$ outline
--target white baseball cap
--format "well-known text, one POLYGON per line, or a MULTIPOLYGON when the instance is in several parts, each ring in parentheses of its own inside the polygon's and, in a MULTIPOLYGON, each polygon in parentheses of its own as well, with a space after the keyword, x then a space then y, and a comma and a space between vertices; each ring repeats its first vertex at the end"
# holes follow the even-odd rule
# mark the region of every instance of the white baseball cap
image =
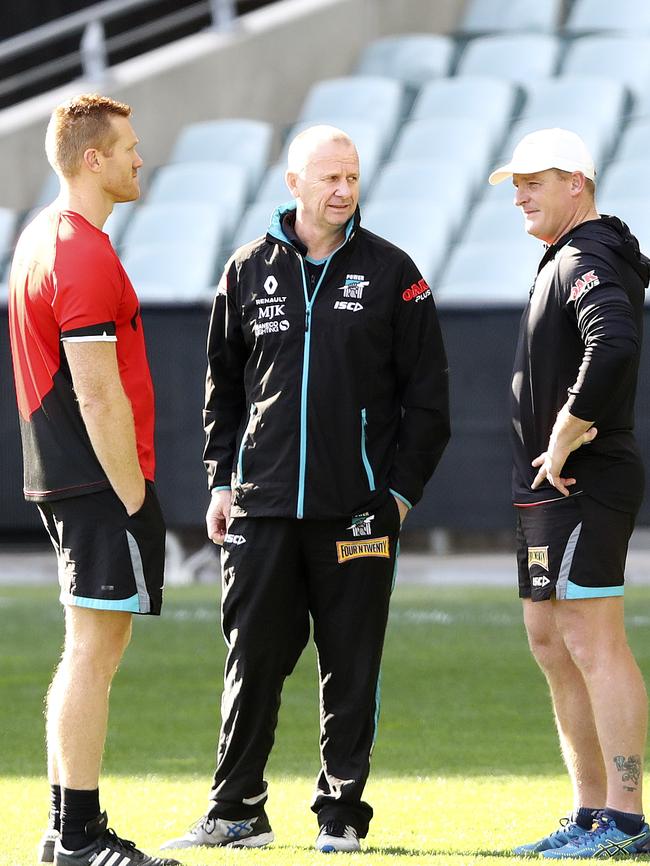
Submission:
POLYGON ((495 170, 489 175, 489 183, 494 186, 515 174, 531 174, 553 168, 569 172, 582 172, 586 178, 594 180, 596 172, 592 158, 584 142, 576 133, 560 128, 553 128, 539 130, 526 135, 515 148, 510 162, 495 170))

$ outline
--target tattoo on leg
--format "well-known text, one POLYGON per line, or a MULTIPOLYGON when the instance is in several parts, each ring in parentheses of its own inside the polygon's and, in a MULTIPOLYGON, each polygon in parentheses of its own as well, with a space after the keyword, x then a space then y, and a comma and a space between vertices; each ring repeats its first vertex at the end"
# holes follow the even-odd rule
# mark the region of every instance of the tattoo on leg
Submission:
POLYGON ((639 755, 632 755, 628 757, 618 755, 613 758, 617 770, 623 775, 621 779, 624 789, 630 791, 635 791, 638 787, 641 775, 641 759, 639 755))

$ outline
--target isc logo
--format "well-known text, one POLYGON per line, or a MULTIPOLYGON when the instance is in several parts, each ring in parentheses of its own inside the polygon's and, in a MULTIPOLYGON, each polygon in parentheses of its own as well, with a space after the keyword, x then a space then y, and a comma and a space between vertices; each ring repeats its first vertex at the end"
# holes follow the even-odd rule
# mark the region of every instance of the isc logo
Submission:
POLYGON ((356 312, 363 309, 363 305, 361 303, 353 301, 347 301, 341 300, 334 303, 334 309, 346 310, 356 312))

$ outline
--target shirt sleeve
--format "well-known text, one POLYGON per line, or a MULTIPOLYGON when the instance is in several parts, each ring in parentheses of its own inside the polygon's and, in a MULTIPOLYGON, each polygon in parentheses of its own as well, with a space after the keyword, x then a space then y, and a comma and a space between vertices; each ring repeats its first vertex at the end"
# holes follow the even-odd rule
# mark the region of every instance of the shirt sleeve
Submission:
POLYGON ((561 300, 568 314, 575 322, 584 347, 584 351, 575 382, 569 388, 570 410, 573 415, 585 421, 597 422, 607 407, 612 395, 616 393, 623 381, 634 372, 640 341, 631 303, 618 273, 605 259, 595 255, 579 252, 572 256, 561 273, 561 300))
POLYGON ((432 292, 413 262, 406 256, 395 307, 394 354, 402 413, 398 436, 398 446, 390 477, 390 490, 410 507, 420 500, 425 485, 438 463, 450 436, 447 358, 432 292))
POLYGON ((79 250, 73 260, 68 258, 69 250, 62 254, 62 261, 57 261, 55 272, 56 278, 52 307, 63 341, 116 341, 116 322, 124 288, 124 280, 116 261, 100 248, 89 247, 79 250))

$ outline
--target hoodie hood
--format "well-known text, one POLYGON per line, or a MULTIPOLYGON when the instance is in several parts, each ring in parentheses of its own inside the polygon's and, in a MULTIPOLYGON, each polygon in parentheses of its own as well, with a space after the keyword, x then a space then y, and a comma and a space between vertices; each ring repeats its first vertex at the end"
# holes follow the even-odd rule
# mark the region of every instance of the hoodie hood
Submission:
POLYGON ((614 253, 622 258, 636 271, 646 289, 650 281, 650 258, 641 252, 638 240, 632 233, 626 223, 616 216, 602 215, 600 219, 587 221, 578 225, 564 236, 557 244, 552 245, 556 248, 575 239, 584 238, 590 241, 596 241, 606 246, 614 253))
MULTIPOLYGON (((271 216, 270 224, 266 236, 293 246, 304 256, 308 250, 296 234, 294 229, 296 208, 296 201, 292 200, 278 206, 271 216)), ((360 222, 360 211, 358 206, 355 212, 346 225, 344 243, 348 241, 360 222)))

